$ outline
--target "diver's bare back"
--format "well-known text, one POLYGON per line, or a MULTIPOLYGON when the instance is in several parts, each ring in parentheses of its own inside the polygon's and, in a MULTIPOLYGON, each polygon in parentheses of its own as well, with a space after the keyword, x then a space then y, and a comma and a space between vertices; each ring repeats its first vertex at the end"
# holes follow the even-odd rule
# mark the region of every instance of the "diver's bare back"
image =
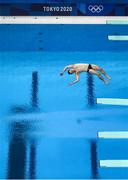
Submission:
POLYGON ((74 64, 72 65, 73 69, 77 70, 78 72, 87 71, 88 69, 88 64, 80 63, 78 64, 74 64))

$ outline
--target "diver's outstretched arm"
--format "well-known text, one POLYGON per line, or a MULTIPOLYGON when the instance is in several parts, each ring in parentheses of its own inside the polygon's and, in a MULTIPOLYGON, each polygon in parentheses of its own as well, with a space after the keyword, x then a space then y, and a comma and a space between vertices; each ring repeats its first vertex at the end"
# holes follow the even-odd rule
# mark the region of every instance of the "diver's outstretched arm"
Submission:
POLYGON ((66 70, 74 67, 74 65, 69 65, 65 67, 60 74, 62 76, 66 70))
POLYGON ((75 80, 69 84, 70 86, 75 84, 75 83, 79 82, 80 78, 80 74, 78 73, 76 73, 76 80, 75 80))

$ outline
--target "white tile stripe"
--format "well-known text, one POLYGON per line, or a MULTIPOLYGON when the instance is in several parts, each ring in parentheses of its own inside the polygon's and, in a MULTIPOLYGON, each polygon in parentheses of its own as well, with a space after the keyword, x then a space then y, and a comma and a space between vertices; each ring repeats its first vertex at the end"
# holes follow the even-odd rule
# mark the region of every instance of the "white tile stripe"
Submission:
POLYGON ((123 41, 121 40, 126 41, 128 40, 128 35, 109 35, 108 38, 108 40, 117 41, 123 41))
POLYGON ((117 139, 127 139, 128 137, 128 131, 105 131, 107 132, 103 131, 105 132, 98 132, 98 138, 104 138, 117 139))
POLYGON ((128 17, 124 16, 112 17, 114 16, 103 16, 97 17, 93 16, 57 16, 59 17, 51 16, 0 16, 0 24, 106 24, 106 21, 109 20, 119 20, 121 21, 128 20, 128 17))
POLYGON ((124 168, 128 167, 128 160, 100 160, 100 167, 104 167, 108 168, 106 167, 111 168, 109 167, 114 168, 124 168))
POLYGON ((128 25, 128 18, 124 19, 126 20, 120 20, 122 19, 116 20, 106 20, 106 24, 113 24, 118 25, 123 24, 124 25, 128 25))
POLYGON ((97 98, 97 104, 101 104, 110 105, 121 105, 128 106, 128 99, 122 99, 118 98, 120 99, 114 98, 97 98))

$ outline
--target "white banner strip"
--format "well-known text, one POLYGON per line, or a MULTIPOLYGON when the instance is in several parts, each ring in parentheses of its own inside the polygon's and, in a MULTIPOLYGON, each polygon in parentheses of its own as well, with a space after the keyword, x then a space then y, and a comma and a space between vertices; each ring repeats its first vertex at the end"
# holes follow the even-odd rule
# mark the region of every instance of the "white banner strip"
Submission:
POLYGON ((113 17, 113 16, 95 16, 91 17, 93 16, 57 16, 59 17, 51 16, 0 16, 0 24, 106 24, 106 21, 111 20, 117 20, 124 21, 128 19, 128 17, 124 16, 113 17))
POLYGON ((128 25, 128 18, 127 16, 125 20, 120 19, 118 20, 108 20, 107 19, 106 24, 110 24, 121 25, 128 25))
POLYGON ((108 131, 104 132, 98 132, 98 138, 105 138, 118 139, 125 139, 123 138, 127 139, 128 137, 128 131, 108 131))
POLYGON ((120 99, 114 98, 97 98, 97 104, 101 104, 110 105, 122 105, 120 106, 124 105, 122 106, 128 106, 128 99, 122 99, 118 98, 120 99))
POLYGON ((108 40, 117 41, 127 41, 128 39, 128 35, 115 35, 117 36, 113 35, 109 35, 111 36, 108 36, 108 40))
POLYGON ((113 168, 124 168, 128 167, 128 160, 100 160, 100 167, 113 168))

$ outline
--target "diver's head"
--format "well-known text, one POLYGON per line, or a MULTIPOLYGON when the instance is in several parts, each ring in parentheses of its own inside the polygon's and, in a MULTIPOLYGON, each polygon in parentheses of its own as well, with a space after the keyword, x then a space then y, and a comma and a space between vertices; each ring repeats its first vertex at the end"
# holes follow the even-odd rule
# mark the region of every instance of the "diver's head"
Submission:
POLYGON ((69 71, 68 69, 68 74, 70 74, 70 75, 76 72, 75 71, 74 69, 70 69, 69 71))

